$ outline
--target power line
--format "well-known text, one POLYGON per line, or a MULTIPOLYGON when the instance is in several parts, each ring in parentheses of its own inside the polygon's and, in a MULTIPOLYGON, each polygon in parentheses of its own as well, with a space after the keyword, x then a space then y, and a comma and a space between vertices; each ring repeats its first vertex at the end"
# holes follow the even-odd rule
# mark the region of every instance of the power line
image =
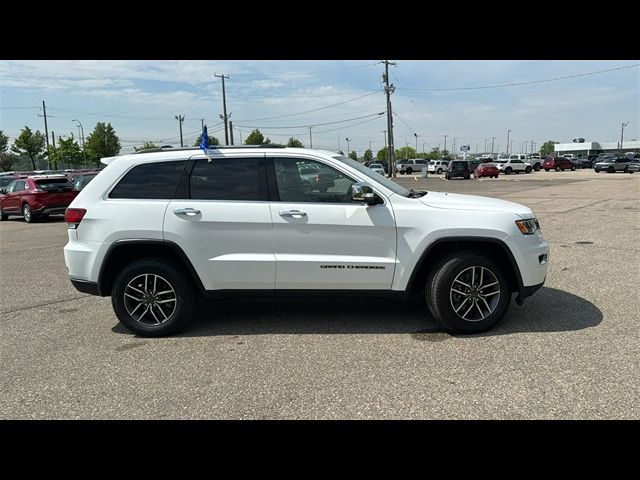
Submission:
POLYGON ((339 121, 321 123, 313 124, 309 124, 297 126, 271 126, 261 127, 257 126, 237 125, 235 126, 238 127, 252 129, 278 129, 301 128, 307 128, 310 126, 314 127, 317 126, 329 125, 333 124, 342 123, 355 120, 369 117, 374 116, 379 116, 384 114, 384 112, 376 113, 339 121))
MULTIPOLYGON (((429 126, 433 132, 436 136, 440 136, 435 130, 429 120, 424 116, 422 112, 412 98, 408 95, 405 96, 410 100, 410 101, 418 112, 429 126)), ((394 72, 392 72, 397 83, 400 84, 398 77, 396 76, 394 72)))
POLYGON ((414 91, 449 91, 472 90, 496 88, 516 86, 548 82, 574 78, 592 75, 630 68, 638 67, 640 64, 635 64, 591 72, 547 79, 513 83, 492 85, 473 87, 440 88, 402 88, 399 90, 414 91))
POLYGON ((306 111, 270 117, 252 119, 248 119, 240 120, 240 122, 258 121, 262 121, 300 115, 315 112, 321 110, 330 108, 341 105, 372 95, 379 92, 379 89, 368 93, 364 95, 350 99, 345 101, 330 105, 306 111))

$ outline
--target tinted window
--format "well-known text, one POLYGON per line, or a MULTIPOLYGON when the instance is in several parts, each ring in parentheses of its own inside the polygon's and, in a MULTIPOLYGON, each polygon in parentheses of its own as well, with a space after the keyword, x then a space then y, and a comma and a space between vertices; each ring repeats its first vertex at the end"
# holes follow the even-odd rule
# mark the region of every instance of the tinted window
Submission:
POLYGON ((178 181, 187 161, 172 161, 170 162, 158 162, 145 164, 137 166, 130 170, 112 191, 109 198, 150 199, 172 199, 174 195, 178 181))
POLYGON ((37 180, 34 182, 38 188, 48 191, 55 190, 73 190, 73 185, 68 179, 64 178, 57 178, 55 179, 47 179, 37 180))
POLYGON ((24 190, 26 190, 26 182, 24 181, 17 181, 15 185, 14 190, 16 192, 24 190))
POLYGON ((190 199, 212 200, 267 201, 266 184, 260 158, 245 158, 219 159, 215 158, 210 164, 206 159, 197 161, 192 171, 190 179, 190 199))
POLYGON ((355 181, 335 169, 319 162, 292 158, 274 158, 274 166, 279 196, 281 201, 294 202, 318 202, 341 203, 351 202, 351 186, 355 181), (312 171, 316 173, 307 173, 312 171))
POLYGON ((8 176, 6 177, 0 177, 0 188, 2 188, 8 186, 13 180, 13 178, 8 176))

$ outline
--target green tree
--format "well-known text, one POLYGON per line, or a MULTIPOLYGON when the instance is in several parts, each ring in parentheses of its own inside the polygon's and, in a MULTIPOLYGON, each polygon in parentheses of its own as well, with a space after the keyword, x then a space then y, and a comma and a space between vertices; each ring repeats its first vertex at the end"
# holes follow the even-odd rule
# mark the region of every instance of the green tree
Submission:
POLYGON ((55 149, 51 146, 50 150, 51 160, 62 165, 66 165, 67 168, 71 168, 75 166, 79 166, 83 163, 84 159, 83 151, 78 143, 73 136, 66 138, 59 136, 57 140, 57 145, 55 149))
POLYGON ((356 151, 352 151, 349 155, 349 159, 350 158, 354 160, 357 161, 357 155, 356 151))
POLYGON ((395 154, 396 152, 396 159, 400 160, 401 159, 405 159, 416 158, 416 151, 415 149, 411 147, 406 146, 396 149, 395 154))
POLYGON ((299 139, 292 137, 288 140, 287 147, 291 147, 304 148, 304 146, 302 142, 299 139))
POLYGON ((153 142, 149 141, 145 141, 142 147, 135 147, 134 145, 134 149, 137 153, 137 151, 142 151, 142 150, 158 148, 153 142))
POLYGON ((386 147, 377 152, 376 157, 376 159, 380 161, 384 161, 388 160, 388 148, 386 147))
MULTIPOLYGON (((210 135, 208 135, 209 145, 218 145, 220 144, 218 139, 217 138, 210 135)), ((195 143, 194 146, 200 146, 201 141, 202 137, 202 134, 200 134, 197 138, 195 143)))
POLYGON ((86 139, 85 146, 86 153, 89 160, 99 165, 100 159, 104 157, 109 157, 118 155, 121 149, 120 141, 113 128, 110 123, 98 122, 93 131, 86 139))
MULTIPOLYGON (((247 145, 259 145, 267 143, 263 135, 259 130, 260 129, 254 129, 247 137, 245 141, 246 146, 247 145)), ((270 139, 269 142, 270 144, 270 139)))
POLYGON ((364 162, 368 162, 372 160, 373 158, 373 154, 371 150, 369 149, 367 149, 364 153, 363 158, 364 162))
POLYGON ((43 134, 38 130, 34 134, 29 127, 25 126, 11 148, 13 152, 23 155, 27 155, 31 161, 33 170, 36 170, 36 158, 43 155, 45 148, 45 142, 46 140, 43 134))
POLYGON ((552 141, 546 141, 540 148, 540 153, 541 157, 545 157, 551 155, 553 155, 554 151, 554 145, 559 143, 560 142, 552 141))
POLYGON ((425 156, 426 159, 432 160, 436 160, 440 158, 440 151, 438 147, 436 147, 432 149, 431 152, 426 155, 425 156))
POLYGON ((344 156, 344 152, 341 150, 339 150, 338 153, 343 156, 344 156))
POLYGON ((8 148, 8 143, 9 137, 5 135, 3 131, 1 129, 0 132, 0 154, 6 152, 8 148))

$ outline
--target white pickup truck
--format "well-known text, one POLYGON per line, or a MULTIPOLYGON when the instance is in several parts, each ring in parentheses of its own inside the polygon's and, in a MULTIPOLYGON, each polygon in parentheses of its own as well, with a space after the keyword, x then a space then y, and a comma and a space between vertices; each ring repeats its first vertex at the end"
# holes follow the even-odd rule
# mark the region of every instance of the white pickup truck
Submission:
POLYGON ((533 169, 532 165, 526 161, 526 155, 522 154, 513 154, 507 159, 501 159, 495 162, 497 164, 498 168, 501 173, 510 174, 513 172, 518 173, 524 172, 525 173, 530 173, 533 169))

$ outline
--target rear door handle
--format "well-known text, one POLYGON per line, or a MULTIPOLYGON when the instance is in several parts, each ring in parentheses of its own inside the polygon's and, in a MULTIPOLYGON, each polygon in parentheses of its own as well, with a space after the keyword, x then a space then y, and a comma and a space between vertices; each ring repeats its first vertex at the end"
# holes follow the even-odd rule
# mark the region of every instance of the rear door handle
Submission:
POLYGON ((174 214, 179 215, 183 215, 192 217, 200 214, 201 212, 200 210, 192 208, 177 208, 179 209, 174 209, 174 214))
POLYGON ((307 216, 307 213, 303 211, 297 210, 283 210, 279 212, 280 216, 286 217, 290 217, 299 219, 307 216))

